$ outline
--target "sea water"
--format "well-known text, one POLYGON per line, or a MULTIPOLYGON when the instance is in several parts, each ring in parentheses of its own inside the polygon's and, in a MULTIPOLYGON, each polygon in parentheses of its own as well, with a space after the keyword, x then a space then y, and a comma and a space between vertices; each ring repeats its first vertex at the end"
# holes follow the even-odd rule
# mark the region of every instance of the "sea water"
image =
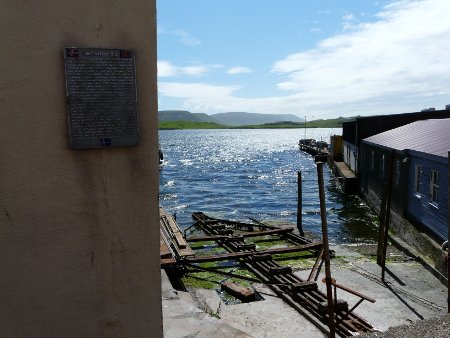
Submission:
MULTIPOLYGON (((301 171, 302 183, 302 222, 304 230, 321 236, 321 224, 318 185, 317 168, 312 156, 299 150, 298 141, 302 138, 312 138, 329 142, 330 135, 341 135, 342 129, 315 128, 306 130, 300 129, 235 129, 203 130, 160 130, 159 135, 160 147, 164 154, 164 161, 160 168, 160 206, 164 207, 169 214, 175 214, 178 223, 183 230, 192 224, 191 213, 200 211, 213 217, 247 222, 251 218, 261 221, 276 221, 297 224, 297 173, 301 171)), ((324 165, 324 175, 328 230, 331 243, 374 243, 376 236, 376 218, 361 199, 354 196, 345 196, 336 186, 332 175, 328 167, 324 165)))

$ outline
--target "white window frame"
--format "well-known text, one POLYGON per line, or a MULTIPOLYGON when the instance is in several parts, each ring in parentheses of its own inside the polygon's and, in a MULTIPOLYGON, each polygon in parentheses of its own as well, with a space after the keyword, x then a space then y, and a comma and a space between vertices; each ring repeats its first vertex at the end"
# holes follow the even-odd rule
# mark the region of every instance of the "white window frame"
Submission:
POLYGON ((437 206, 438 204, 439 178, 439 172, 440 171, 432 169, 430 175, 430 197, 431 203, 437 206))

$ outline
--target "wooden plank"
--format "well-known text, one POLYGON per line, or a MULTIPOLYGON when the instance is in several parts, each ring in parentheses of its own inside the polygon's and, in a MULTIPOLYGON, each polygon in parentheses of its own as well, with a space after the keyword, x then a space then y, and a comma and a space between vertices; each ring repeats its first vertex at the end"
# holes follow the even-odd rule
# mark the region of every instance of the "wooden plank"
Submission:
POLYGON ((177 243, 177 246, 181 249, 185 249, 187 246, 187 244, 182 235, 180 232, 178 232, 173 235, 175 235, 175 239, 177 243))
POLYGON ((348 167, 345 162, 334 162, 337 169, 341 177, 348 178, 354 178, 356 177, 354 173, 348 167))
POLYGON ((322 245, 322 242, 315 242, 308 244, 304 245, 287 247, 283 248, 273 248, 259 251, 247 252, 237 252, 222 254, 211 256, 187 257, 185 259, 187 262, 192 263, 206 262, 226 260, 232 259, 236 259, 250 257, 263 254, 277 254, 284 253, 297 252, 317 249, 321 249, 322 245))
POLYGON ((221 290, 225 291, 226 292, 243 301, 250 301, 255 299, 255 294, 253 290, 247 287, 244 287, 234 283, 230 282, 225 282, 221 284, 221 290))
POLYGON ((272 259, 272 258, 271 254, 259 254, 252 256, 252 260, 255 262, 268 261, 272 259))
POLYGON ((186 241, 189 242, 195 242, 208 241, 212 241, 223 240, 228 236, 220 235, 213 235, 211 236, 194 236, 186 238, 186 241))
POLYGON ((292 273, 292 268, 289 266, 278 266, 274 267, 269 267, 268 271, 268 275, 272 276, 282 274, 288 274, 292 273))
POLYGON ((165 267, 173 265, 177 263, 175 259, 171 258, 164 258, 166 259, 161 259, 161 267, 165 267))
POLYGON ((237 244, 237 250, 241 251, 248 250, 254 250, 256 249, 256 245, 253 243, 243 243, 241 244, 237 244))
POLYGON ((317 290, 318 288, 318 286, 316 282, 310 281, 304 281, 306 282, 301 282, 292 284, 290 287, 292 292, 302 292, 306 291, 317 290))
POLYGON ((205 262, 220 261, 234 259, 244 258, 252 256, 255 253, 249 252, 234 252, 232 253, 221 254, 210 256, 203 256, 185 257, 184 260, 189 263, 200 263, 205 262))
MULTIPOLYGON (((261 231, 249 232, 240 233, 238 237, 234 237, 230 237, 226 236, 219 231, 222 235, 200 236, 195 236, 187 238, 186 239, 187 242, 207 241, 216 240, 223 240, 229 238, 237 238, 242 239, 240 237, 247 238, 264 236, 273 235, 278 235, 287 233, 291 233, 294 229, 290 227, 291 228, 287 228, 270 230, 261 231)), ((232 229, 228 229, 226 230, 230 230, 232 229)))
POLYGON ((160 226, 163 236, 166 240, 168 246, 170 245, 169 243, 173 244, 172 246, 178 255, 182 257, 187 256, 192 256, 195 254, 188 245, 183 236, 177 224, 173 218, 165 212, 163 208, 160 208, 160 226))
POLYGON ((163 237, 163 235, 160 230, 160 257, 163 258, 167 258, 172 257, 172 254, 168 247, 166 242, 165 241, 163 237))

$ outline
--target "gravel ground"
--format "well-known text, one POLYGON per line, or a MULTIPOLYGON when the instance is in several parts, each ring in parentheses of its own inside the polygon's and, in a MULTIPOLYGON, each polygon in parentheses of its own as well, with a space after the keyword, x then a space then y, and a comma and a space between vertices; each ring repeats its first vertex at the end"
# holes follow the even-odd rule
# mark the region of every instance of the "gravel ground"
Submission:
POLYGON ((415 322, 409 325, 405 325, 394 327, 389 328, 386 332, 377 332, 369 334, 363 335, 360 337, 369 338, 379 337, 382 338, 398 338, 402 337, 415 338, 422 338, 426 337, 439 338, 446 338, 450 337, 450 314, 446 315, 432 318, 420 321, 415 322))

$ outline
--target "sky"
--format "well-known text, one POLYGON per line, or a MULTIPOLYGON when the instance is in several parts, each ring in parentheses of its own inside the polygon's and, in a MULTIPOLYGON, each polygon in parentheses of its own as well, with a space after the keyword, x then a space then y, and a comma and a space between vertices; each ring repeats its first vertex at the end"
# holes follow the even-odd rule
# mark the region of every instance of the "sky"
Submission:
POLYGON ((408 113, 431 107, 442 110, 450 101, 450 0, 315 0, 157 0, 158 88, 158 110, 187 110, 193 113, 209 114, 235 111, 255 113, 291 114, 312 119, 408 113))

